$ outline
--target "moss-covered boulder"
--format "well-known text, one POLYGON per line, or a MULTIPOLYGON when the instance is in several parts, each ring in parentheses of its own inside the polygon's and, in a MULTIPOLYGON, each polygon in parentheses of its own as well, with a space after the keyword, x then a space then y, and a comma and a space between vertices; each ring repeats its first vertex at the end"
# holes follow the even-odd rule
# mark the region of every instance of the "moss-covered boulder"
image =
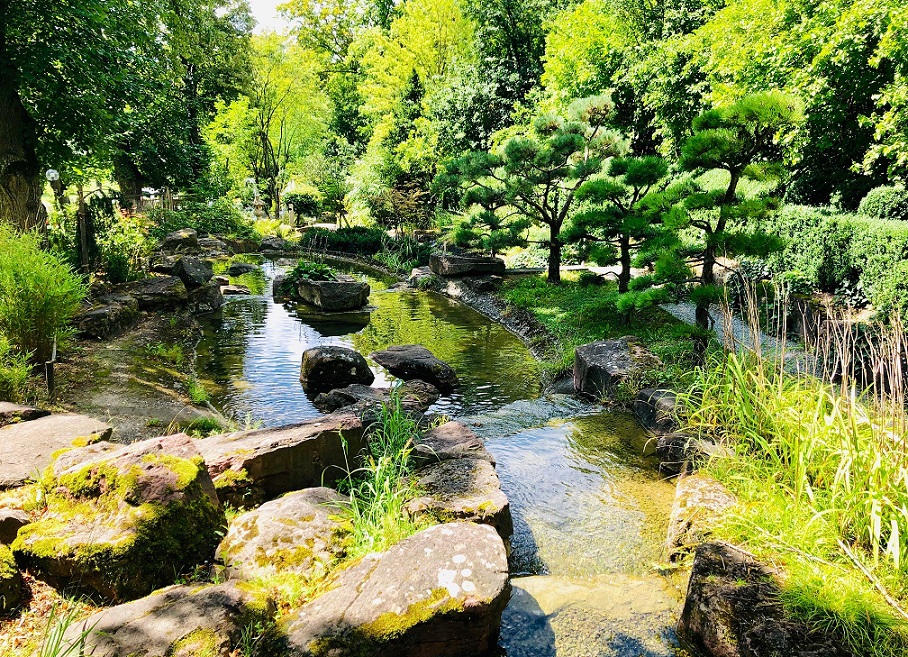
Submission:
POLYGON ((22 588, 22 577, 17 568, 13 553, 7 545, 0 545, 0 615, 7 614, 18 606, 21 600, 22 588))
POLYGON ((513 533, 513 523, 508 499, 501 489, 500 481, 492 464, 484 459, 463 458, 445 460, 420 469, 416 474, 417 486, 424 494, 409 501, 405 509, 414 517, 427 516, 443 522, 463 520, 489 525, 495 528, 504 540, 508 540, 513 533))
POLYGON ((238 654, 235 650, 241 643, 244 630, 258 635, 274 613, 273 603, 252 591, 233 582, 214 586, 173 586, 136 601, 105 609, 70 627, 64 638, 64 646, 76 645, 87 631, 83 654, 99 657, 225 657, 238 654))
POLYGON ((370 555, 354 566, 341 572, 331 590, 300 608, 286 625, 290 654, 294 657, 375 657, 393 655, 397 657, 474 657, 485 654, 496 646, 502 614, 510 595, 505 544, 491 527, 469 523, 453 523, 431 527, 408 538, 380 555, 370 555))
POLYGON ((225 518, 203 459, 191 437, 181 434, 134 443, 57 472, 49 468, 45 476, 47 510, 39 520, 21 529, 11 548, 23 565, 55 585, 72 585, 114 601, 132 600, 173 581, 176 575, 212 558, 225 518))
POLYGON ((323 579, 331 565, 343 556, 350 527, 349 522, 340 516, 347 498, 331 489, 322 487, 294 492, 267 503, 256 509, 238 516, 231 521, 226 536, 218 548, 215 559, 224 566, 227 577, 248 580, 263 579, 282 573, 291 573, 310 579, 323 579))

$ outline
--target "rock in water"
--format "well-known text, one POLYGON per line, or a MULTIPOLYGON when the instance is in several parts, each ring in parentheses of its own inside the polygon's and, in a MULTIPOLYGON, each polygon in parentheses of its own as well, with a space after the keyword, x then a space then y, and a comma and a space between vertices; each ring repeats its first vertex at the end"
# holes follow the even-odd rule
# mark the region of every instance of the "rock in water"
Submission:
POLYGON ((177 260, 172 270, 172 274, 182 280, 187 289, 197 288, 205 285, 213 276, 213 268, 211 262, 192 256, 185 256, 177 260))
POLYGON ((483 439, 462 423, 453 420, 428 431, 416 440, 413 455, 416 461, 424 464, 453 459, 469 458, 486 460, 494 464, 494 458, 486 449, 483 439))
POLYGON ((290 250, 291 246, 290 242, 277 236, 268 236, 262 240, 259 247, 262 252, 280 252, 290 250))
POLYGON ((451 392, 457 384, 457 375, 451 366, 435 357, 428 349, 420 345, 398 345, 370 354, 370 358, 387 369, 393 375, 403 380, 420 379, 434 385, 443 392, 451 392))
POLYGON ((13 553, 7 545, 0 545, 0 615, 5 615, 17 607, 21 601, 23 583, 21 574, 18 570, 13 553))
POLYGON ((658 435, 662 435, 676 432, 681 428, 678 419, 682 411, 679 404, 676 393, 672 390, 664 388, 646 388, 639 391, 633 405, 633 412, 639 423, 647 430, 658 435))
POLYGON ((493 526, 504 540, 508 540, 513 533, 513 523, 508 499, 501 490, 499 479, 492 464, 488 460, 464 458, 445 460, 418 470, 416 475, 417 487, 426 494, 407 502, 406 511, 416 518, 423 515, 445 522, 464 520, 493 526))
POLYGON ((684 607, 678 629, 680 637, 699 654, 709 657, 852 657, 833 638, 814 631, 786 616, 781 602, 777 574, 745 553, 732 546, 719 543, 706 543, 697 548, 684 607))
POLYGON ((217 281, 211 280, 206 285, 191 290, 188 295, 190 312, 197 314, 201 314, 211 312, 221 307, 224 303, 224 298, 222 292, 221 287, 217 281))
POLYGON ((510 595, 505 544, 491 527, 469 523, 453 523, 431 527, 408 538, 381 555, 368 555, 359 564, 340 573, 333 589, 303 606, 287 625, 290 654, 294 657, 348 657, 371 656, 418 657, 479 657, 496 646, 502 613, 510 595))
POLYGON ((437 253, 430 256, 429 267, 430 271, 436 275, 450 277, 456 276, 501 275, 505 273, 505 262, 498 258, 494 258, 437 253))
POLYGON ((21 529, 12 546, 17 558, 33 572, 57 585, 73 585, 117 602, 134 599, 172 581, 176 575, 212 558, 218 542, 218 533, 225 521, 215 490, 201 455, 190 437, 180 434, 140 442, 101 454, 95 459, 75 465, 57 474, 47 473, 47 509, 39 520, 21 529))
POLYGON ((75 654, 96 657, 228 657, 239 653, 235 649, 241 642, 243 632, 269 619, 273 612, 273 602, 253 595, 249 590, 231 583, 210 586, 174 586, 158 591, 151 595, 129 603, 105 609, 71 626, 64 636, 63 647, 78 645, 85 633, 84 650, 75 654))
MULTIPOLYGON (((381 406, 389 404, 391 399, 391 388, 375 388, 359 384, 354 384, 349 386, 332 390, 318 395, 312 403, 323 412, 330 413, 341 409, 352 412, 361 417, 375 414, 381 406)), ((439 391, 432 385, 420 380, 412 380, 399 387, 398 392, 402 410, 412 415, 421 416, 440 396, 439 391)))
POLYGON ((354 384, 370 385, 375 377, 364 357, 356 351, 345 347, 335 346, 321 346, 307 349, 302 356, 300 380, 306 392, 324 392, 354 384))
POLYGON ((666 543, 666 549, 670 559, 674 560, 683 553, 691 552, 699 545, 709 539, 711 528, 724 512, 731 508, 736 501, 733 495, 719 482, 705 475, 694 474, 680 477, 676 486, 676 493, 670 517, 666 543))
POLYGON ((647 370, 659 365, 660 361, 642 345, 636 337, 626 336, 619 339, 598 341, 577 347, 575 352, 574 371, 574 388, 576 392, 600 399, 614 394, 620 385, 643 374, 647 370))
POLYGON ((228 267, 227 274, 232 277, 237 277, 249 273, 262 271, 258 265, 242 262, 234 262, 228 267))
POLYGON ((320 487, 290 493, 233 519, 226 535, 216 553, 216 559, 225 566, 227 577, 235 579, 255 580, 279 573, 293 573, 306 576, 311 582, 323 578, 329 566, 343 556, 350 525, 341 516, 348 498, 329 488, 320 487))
MULTIPOLYGON (((323 281, 317 281, 302 279, 295 284, 295 298, 322 310, 332 312, 357 310, 363 308, 367 305, 371 287, 367 283, 357 280, 350 276, 338 275, 337 280, 323 281)), ((279 289, 275 282, 275 290, 279 289)))
POLYGON ((365 446, 363 422, 353 414, 337 413, 294 425, 220 435, 198 440, 196 444, 203 455, 219 496, 223 501, 246 506, 254 502, 272 498, 285 493, 324 484, 331 485, 344 476, 349 462, 353 462, 365 446))

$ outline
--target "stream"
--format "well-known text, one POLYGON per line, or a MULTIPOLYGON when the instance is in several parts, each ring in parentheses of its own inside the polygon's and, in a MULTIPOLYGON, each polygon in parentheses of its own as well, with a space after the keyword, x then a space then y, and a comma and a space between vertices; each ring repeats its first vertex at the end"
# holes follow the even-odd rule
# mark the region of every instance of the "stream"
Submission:
MULTIPOLYGON (((266 260, 261 270, 230 281, 248 285, 256 294, 232 297, 218 312, 200 318, 204 334, 197 348, 196 373, 211 392, 212 402, 227 414, 272 426, 307 420, 320 415, 298 383, 302 351, 317 345, 344 345, 366 354, 394 344, 421 343, 457 370, 461 385, 455 393, 443 397, 429 410, 462 421, 481 435, 496 458, 503 489, 510 501, 515 528, 510 559, 514 595, 504 615, 500 644, 506 657, 668 657, 679 654, 673 631, 681 601, 680 583, 655 573, 654 564, 659 562, 675 487, 660 478, 646 451, 646 437, 630 415, 585 403, 569 396, 543 394, 535 358, 518 338, 471 308, 431 292, 389 289, 393 281, 350 268, 346 271, 366 280, 372 288, 371 311, 325 317, 302 306, 276 304, 271 296, 271 280, 283 268, 266 260)), ((388 385, 394 378, 370 361, 376 376, 375 386, 388 385)))

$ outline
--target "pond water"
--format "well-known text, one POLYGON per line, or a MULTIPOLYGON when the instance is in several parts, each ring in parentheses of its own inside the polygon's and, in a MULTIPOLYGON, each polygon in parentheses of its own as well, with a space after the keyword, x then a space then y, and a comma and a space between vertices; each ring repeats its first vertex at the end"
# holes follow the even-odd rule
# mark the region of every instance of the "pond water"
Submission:
MULTIPOLYGON (((321 344, 346 345, 366 354, 393 344, 421 343, 457 370, 461 383, 457 392, 441 398, 432 409, 463 421, 484 437, 497 462, 503 489, 509 498, 515 526, 511 557, 514 593, 503 620, 501 646, 507 657, 667 657, 678 654, 672 630, 680 600, 676 584, 653 573, 653 564, 659 561, 674 487, 660 478, 646 454, 646 439, 632 417, 562 395, 542 395, 538 369, 532 355, 516 337, 472 309, 434 293, 389 289, 390 282, 372 274, 350 272, 370 282, 372 312, 327 318, 302 306, 278 304, 271 297, 271 280, 282 268, 266 261, 261 274, 243 276, 257 295, 234 297, 219 311, 203 319, 204 336, 198 347, 197 371, 218 407, 240 419, 248 415, 268 425, 296 422, 320 415, 298 383, 302 351, 321 344)), ((378 387, 394 378, 370 361, 378 387)))

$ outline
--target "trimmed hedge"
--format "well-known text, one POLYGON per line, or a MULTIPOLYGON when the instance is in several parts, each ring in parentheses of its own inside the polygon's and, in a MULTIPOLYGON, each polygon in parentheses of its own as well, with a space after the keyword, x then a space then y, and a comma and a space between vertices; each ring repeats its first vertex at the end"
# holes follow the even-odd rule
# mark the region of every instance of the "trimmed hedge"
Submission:
POLYGON ((835 293, 847 284, 859 283, 873 306, 884 314, 896 311, 908 317, 908 222, 892 220, 877 220, 865 216, 842 213, 831 209, 799 206, 786 206, 763 227, 786 241, 786 247, 767 258, 773 273, 796 271, 803 275, 820 291, 835 293))
POLYGON ((908 220, 908 190, 900 187, 888 186, 883 186, 872 189, 861 202, 858 209, 859 213, 873 219, 884 220, 908 220))
POLYGON ((340 228, 335 231, 319 228, 309 230, 303 233, 300 242, 301 248, 319 248, 337 252, 367 256, 371 256, 383 250, 385 242, 388 238, 386 232, 380 228, 372 228, 360 226, 340 228))

